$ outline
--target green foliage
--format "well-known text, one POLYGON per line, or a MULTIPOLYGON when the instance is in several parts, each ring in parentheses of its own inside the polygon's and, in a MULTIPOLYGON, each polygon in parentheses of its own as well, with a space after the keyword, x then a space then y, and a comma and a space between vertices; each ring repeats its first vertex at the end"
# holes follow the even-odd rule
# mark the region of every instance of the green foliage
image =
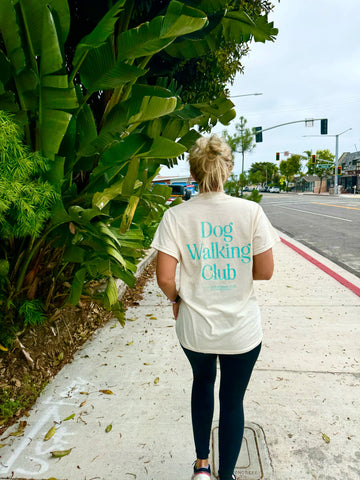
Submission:
POLYGON ((12 121, 12 116, 0 110, 0 238, 4 239, 15 237, 19 238, 29 235, 35 238, 39 236, 46 221, 50 216, 52 207, 57 197, 55 188, 45 180, 46 173, 49 168, 49 162, 37 152, 32 152, 22 143, 20 127, 12 121))
POLYGON ((316 150, 316 164, 312 164, 311 161, 312 151, 305 151, 308 157, 307 168, 307 173, 310 175, 316 175, 320 178, 319 195, 320 193, 323 179, 331 175, 332 175, 332 170, 335 164, 334 163, 335 155, 331 153, 328 149, 322 150, 316 150))
POLYGON ((19 313, 24 319, 23 323, 25 327, 28 326, 32 327, 40 325, 44 323, 46 317, 43 312, 43 307, 42 303, 38 300, 33 300, 31 301, 26 301, 21 305, 19 309, 19 313))
POLYGON ((296 155, 292 155, 286 160, 282 160, 280 163, 280 171, 283 176, 285 176, 287 185, 288 187, 288 184, 293 177, 294 175, 298 174, 301 170, 301 157, 302 156, 294 154, 296 155))
POLYGON ((240 122, 235 125, 236 134, 231 135, 225 130, 223 131, 223 135, 225 139, 231 148, 233 152, 244 153, 251 150, 255 148, 254 137, 253 132, 248 128, 246 128, 247 121, 242 115, 240 118, 240 122))
POLYGON ((238 197, 240 196, 243 189, 243 188, 249 184, 249 180, 247 175, 246 172, 242 173, 238 176, 237 176, 233 174, 229 177, 228 181, 225 183, 224 188, 230 195, 238 197))
POLYGON ((4 174, 0 186, 1 241, 0 266, 3 272, 0 288, 0 326, 6 325, 5 332, 42 321, 39 306, 31 302, 42 301, 45 315, 52 303, 61 304, 66 300, 76 305, 89 281, 107 279, 107 285, 101 295, 102 302, 123 322, 123 313, 117 297, 115 279, 120 279, 133 286, 136 267, 166 206, 170 189, 151 186, 162 165, 173 166, 198 138, 197 129, 206 129, 219 122, 226 126, 235 116, 232 102, 223 95, 186 102, 185 91, 192 87, 176 78, 177 67, 193 59, 197 61, 209 55, 224 57, 221 48, 236 44, 239 48, 251 39, 258 41, 273 40, 277 32, 260 9, 251 19, 243 4, 229 10, 227 1, 143 1, 139 3, 121 0, 107 4, 98 1, 90 15, 86 2, 75 1, 58 0, 16 3, 11 0, 3 0, 0 5, 0 109, 12 113, 23 128, 25 148, 19 131, 15 129, 11 141, 6 131, 0 139, 4 174), (84 30, 80 10, 84 7, 84 16, 92 20, 84 30))
POLYGON ((307 167, 307 174, 312 175, 317 175, 321 179, 327 176, 331 175, 332 170, 334 163, 335 155, 331 153, 328 149, 323 150, 316 150, 316 164, 312 164, 311 161, 312 151, 303 152, 307 154, 308 160, 306 167, 307 167))
POLYGON ((276 164, 269 162, 254 162, 251 166, 249 170, 249 178, 251 183, 255 184, 262 183, 262 184, 266 182, 270 183, 277 172, 278 168, 276 164))
POLYGON ((260 203, 261 200, 263 195, 259 194, 258 190, 257 189, 253 189, 249 195, 245 195, 242 197, 248 200, 253 201, 257 203, 260 203))

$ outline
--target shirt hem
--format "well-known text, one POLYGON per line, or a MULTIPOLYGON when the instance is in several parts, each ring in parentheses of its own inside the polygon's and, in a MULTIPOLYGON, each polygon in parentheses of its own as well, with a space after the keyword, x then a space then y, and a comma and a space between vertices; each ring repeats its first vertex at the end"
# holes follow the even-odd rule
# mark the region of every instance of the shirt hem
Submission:
POLYGON ((215 350, 207 348, 202 348, 196 349, 193 347, 188 346, 184 345, 184 343, 179 340, 181 346, 186 349, 194 352, 208 354, 229 355, 244 354, 249 352, 254 349, 262 342, 263 338, 263 336, 261 336, 260 340, 258 340, 249 346, 243 349, 239 350, 227 350, 225 351, 215 350))

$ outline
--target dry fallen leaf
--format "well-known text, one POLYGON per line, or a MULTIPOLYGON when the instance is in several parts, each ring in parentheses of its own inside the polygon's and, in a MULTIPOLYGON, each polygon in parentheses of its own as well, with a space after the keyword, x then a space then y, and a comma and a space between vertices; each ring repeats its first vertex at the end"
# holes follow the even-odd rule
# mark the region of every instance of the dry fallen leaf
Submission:
POLYGON ((7 350, 9 349, 0 344, 0 350, 5 352, 9 351, 7 350))
POLYGON ((52 426, 49 430, 44 437, 44 441, 46 441, 53 437, 56 431, 55 426, 52 426))
POLYGON ((22 429, 18 429, 17 431, 10 433, 10 436, 20 436, 24 435, 24 431, 22 429))
POLYGON ((154 381, 154 384, 158 384, 159 382, 159 377, 156 377, 154 381))
POLYGON ((112 424, 110 424, 106 427, 105 432, 108 433, 112 430, 112 424))
POLYGON ((81 391, 83 392, 79 392, 80 394, 85 395, 89 395, 89 392, 85 392, 81 391))
POLYGON ((106 389, 102 389, 98 391, 105 394, 111 394, 112 396, 113 392, 110 390, 106 389))
POLYGON ((330 437, 323 433, 322 432, 322 436, 323 440, 327 443, 330 443, 330 437))
POLYGON ((60 451, 52 451, 50 452, 53 457, 60 458, 69 455, 72 449, 71 447, 71 449, 60 451))
POLYGON ((154 316, 152 316, 151 315, 150 319, 154 320, 158 318, 154 316))
POLYGON ((81 401, 80 407, 82 407, 86 404, 86 400, 82 402, 81 401))
POLYGON ((0 448, 2 448, 7 445, 5 444, 0 444, 0 448))
POLYGON ((126 346, 129 346, 133 344, 135 342, 133 341, 129 342, 128 343, 127 341, 126 346))

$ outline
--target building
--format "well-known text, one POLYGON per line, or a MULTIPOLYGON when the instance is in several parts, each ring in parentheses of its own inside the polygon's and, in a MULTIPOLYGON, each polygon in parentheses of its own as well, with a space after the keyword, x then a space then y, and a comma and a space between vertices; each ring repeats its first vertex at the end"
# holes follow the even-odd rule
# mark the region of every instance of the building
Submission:
POLYGON ((180 183, 190 184, 194 183, 194 179, 191 175, 181 176, 163 176, 159 175, 154 178, 153 183, 161 184, 165 184, 180 183))
POLYGON ((338 177, 338 184, 341 188, 342 192, 349 193, 356 193, 360 191, 360 151, 351 153, 347 152, 343 153, 339 159, 338 165, 342 167, 342 175, 338 177))

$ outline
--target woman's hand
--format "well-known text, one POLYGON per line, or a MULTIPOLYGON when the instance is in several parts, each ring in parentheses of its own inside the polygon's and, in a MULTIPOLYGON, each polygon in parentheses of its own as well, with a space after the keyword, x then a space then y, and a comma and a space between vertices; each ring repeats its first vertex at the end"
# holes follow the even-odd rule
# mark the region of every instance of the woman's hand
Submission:
POLYGON ((181 302, 181 298, 177 303, 173 304, 173 313, 175 320, 177 320, 179 309, 181 302))

